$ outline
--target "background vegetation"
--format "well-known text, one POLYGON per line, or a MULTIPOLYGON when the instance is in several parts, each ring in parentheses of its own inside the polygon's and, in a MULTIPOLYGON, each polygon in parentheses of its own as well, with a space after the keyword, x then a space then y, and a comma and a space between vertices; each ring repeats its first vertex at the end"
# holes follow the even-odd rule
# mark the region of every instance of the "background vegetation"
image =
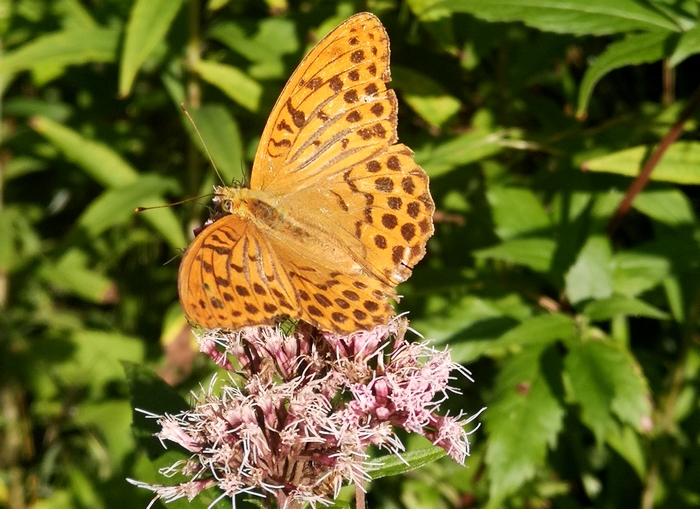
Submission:
MULTIPOLYGON (((198 0, 3 0, 0 4, 2 118, 0 137, 0 506, 15 508, 146 507, 150 494, 125 483, 125 477, 156 481, 152 459, 162 451, 131 434, 132 413, 122 360, 149 366, 185 395, 210 377, 211 364, 195 354, 175 295, 178 254, 188 244, 189 232, 206 217, 208 200, 135 215, 134 206, 159 204, 208 193, 216 178, 178 104, 186 102, 225 180, 241 179, 249 165, 269 110, 285 81, 310 45, 352 13, 368 9, 380 16, 391 35, 393 83, 400 100, 399 135, 429 174, 438 211, 427 257, 401 290, 415 330, 452 349, 455 359, 471 368, 476 383, 456 380, 464 395, 452 398, 453 411, 476 412, 487 405, 465 469, 444 459, 403 475, 376 480, 370 487, 369 506, 386 508, 459 507, 700 507, 700 335, 700 230, 699 223, 700 143, 697 130, 700 75, 700 3, 696 0, 378 0, 374 1, 198 0), (645 163, 650 180, 632 183, 645 163)), ((426 446, 407 439, 410 449, 426 446)))

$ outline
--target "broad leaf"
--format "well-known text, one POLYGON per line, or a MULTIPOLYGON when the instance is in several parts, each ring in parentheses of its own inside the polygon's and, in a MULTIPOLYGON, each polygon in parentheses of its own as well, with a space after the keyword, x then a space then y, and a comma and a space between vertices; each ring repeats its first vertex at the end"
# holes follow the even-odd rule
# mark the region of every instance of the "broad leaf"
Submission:
POLYGON ((543 465, 549 448, 554 447, 557 435, 562 428, 564 411, 559 400, 562 390, 559 385, 552 386, 552 381, 556 380, 560 360, 554 351, 533 346, 505 361, 497 378, 493 402, 484 414, 485 423, 489 439, 486 461, 490 469, 492 502, 502 500, 528 480, 533 478, 538 467, 543 465))
POLYGON ((609 341, 597 341, 589 340, 572 347, 565 360, 565 366, 573 396, 581 407, 583 420, 593 433, 600 444, 609 431, 617 429, 615 418, 639 431, 651 418, 648 392, 646 383, 632 357, 617 344, 609 341))
MULTIPOLYGON (((651 180, 670 182, 681 184, 700 184, 700 143, 692 141, 679 141, 669 147, 651 174, 651 180)), ((634 177, 638 176, 643 163, 649 156, 651 148, 646 146, 638 146, 589 160, 582 165, 582 169, 595 172, 605 172, 634 177)))
POLYGON ((587 241, 576 260, 565 276, 567 294, 571 302, 575 304, 587 299, 599 299, 608 297, 612 295, 613 281, 613 272, 612 253, 608 238, 601 236, 592 236, 587 241))

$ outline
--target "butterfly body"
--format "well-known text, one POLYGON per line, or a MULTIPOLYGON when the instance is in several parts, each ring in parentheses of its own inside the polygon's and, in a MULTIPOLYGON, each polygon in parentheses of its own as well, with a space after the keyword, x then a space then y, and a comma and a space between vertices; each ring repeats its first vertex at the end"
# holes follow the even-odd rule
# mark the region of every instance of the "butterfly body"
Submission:
POLYGON ((250 325, 272 325, 284 317, 304 320, 322 330, 344 334, 386 323, 393 313, 389 300, 396 297, 395 286, 409 278, 412 268, 424 255, 426 241, 433 232, 432 216, 434 207, 425 173, 414 163, 411 150, 396 142, 396 97, 387 87, 389 47, 387 34, 376 16, 363 12, 347 20, 322 40, 298 66, 274 107, 260 141, 253 168, 250 188, 216 187, 215 196, 223 215, 202 231, 184 254, 178 281, 181 304, 189 319, 205 328, 237 329, 250 325))

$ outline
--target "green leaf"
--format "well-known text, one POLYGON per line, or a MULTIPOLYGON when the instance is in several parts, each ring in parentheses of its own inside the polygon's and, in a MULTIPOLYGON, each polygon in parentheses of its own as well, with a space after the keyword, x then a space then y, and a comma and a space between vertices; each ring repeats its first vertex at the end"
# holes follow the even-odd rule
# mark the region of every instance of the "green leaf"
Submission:
POLYGON ((153 458, 163 455, 165 451, 159 443, 152 435, 161 430, 154 418, 147 418, 145 414, 137 409, 154 414, 161 415, 167 413, 174 415, 190 408, 190 404, 179 395, 177 391, 167 384, 153 372, 142 366, 129 362, 121 362, 129 387, 130 399, 133 412, 133 431, 141 446, 147 450, 149 457, 153 458))
POLYGON ((38 116, 31 119, 30 125, 63 152, 67 159, 75 163, 84 170, 88 175, 99 183, 107 187, 118 187, 134 183, 138 178, 138 173, 119 155, 106 145, 86 138, 72 130, 47 118, 38 116))
POLYGON ((23 117, 40 116, 46 117, 57 122, 62 123, 66 121, 74 111, 74 107, 62 102, 56 101, 48 101, 32 97, 14 97, 3 102, 3 113, 7 116, 12 116, 14 115, 23 117))
POLYGON ((111 62, 115 60, 120 31, 118 27, 108 28, 74 28, 41 36, 19 47, 4 54, 0 60, 0 73, 14 73, 46 66, 59 67, 70 65, 79 65, 91 62, 111 62))
POLYGON ((262 94, 262 86, 237 68, 227 65, 211 61, 201 60, 195 63, 193 70, 199 74, 202 79, 219 88, 233 100, 245 108, 253 112, 257 111, 259 107, 262 94))
POLYGON ((655 307, 650 305, 643 301, 622 295, 614 295, 611 297, 593 301, 586 305, 582 313, 587 316, 593 321, 600 321, 609 320, 619 315, 652 318, 660 320, 665 320, 669 319, 669 315, 655 307))
POLYGON ((572 347, 565 360, 565 369, 573 396, 581 407, 583 420, 592 431, 597 441, 601 444, 610 430, 616 431, 617 426, 614 420, 615 416, 640 432, 645 422, 650 422, 651 417, 650 398, 645 380, 630 354, 617 344, 609 341, 595 341, 589 340, 572 347))
POLYGON ((527 481, 533 478, 538 468, 543 466, 549 447, 554 447, 557 435, 562 429, 564 412, 557 395, 561 395, 562 387, 549 385, 556 378, 560 361, 554 350, 545 350, 541 347, 532 346, 504 362, 496 380, 495 393, 484 416, 489 442, 486 456, 491 482, 490 494, 494 502, 502 500, 527 481))
POLYGON ((60 0, 54 3, 54 13, 62 15, 63 27, 68 28, 81 27, 85 28, 96 27, 97 24, 87 9, 77 0, 60 0))
POLYGON ((432 178, 441 176, 462 166, 490 157, 499 153, 503 150, 502 141, 505 133, 496 133, 470 132, 436 145, 427 145, 416 151, 415 160, 432 178))
POLYGON ((606 436, 606 443, 631 465, 641 481, 646 478, 647 469, 643 442, 639 435, 629 426, 621 426, 620 429, 611 429, 606 436))
POLYGON ((388 476, 396 475, 408 472, 430 463, 437 461, 446 455, 445 450, 437 446, 420 450, 412 451, 399 455, 389 455, 378 458, 373 458, 366 468, 366 471, 373 480, 388 476))
POLYGON ((613 272, 612 253, 608 238, 601 236, 592 236, 586 242, 573 265, 565 275, 566 289, 569 300, 575 304, 587 299, 600 299, 610 297, 612 293, 612 278, 613 272))
POLYGON ((145 353, 143 343, 137 338, 114 332, 108 332, 93 330, 85 330, 74 333, 70 337, 71 355, 61 360, 51 358, 58 353, 56 346, 46 344, 42 346, 42 352, 45 350, 51 360, 51 367, 52 375, 59 376, 63 384, 84 386, 94 393, 92 397, 98 397, 109 390, 108 384, 116 380, 123 380, 123 373, 119 361, 143 362, 145 353))
MULTIPOLYGON (((700 143, 692 141, 679 141, 669 147, 651 174, 651 180, 658 181, 672 182, 680 184, 700 184, 700 143)), ((580 166, 586 171, 611 173, 633 177, 638 176, 643 163, 650 154, 648 146, 638 146, 589 160, 580 166)))
POLYGON ((56 264, 46 263, 41 267, 40 274, 45 280, 58 287, 88 301, 102 304, 107 303, 114 303, 118 298, 116 285, 111 280, 98 272, 87 267, 87 255, 77 248, 71 248, 60 258, 56 264))
POLYGON ((34 223, 39 214, 31 214, 26 206, 12 205, 5 205, 0 211, 0 232, 4 232, 0 237, 0 267, 10 274, 16 270, 28 264, 36 263, 34 257, 41 255, 43 248, 43 239, 35 228, 34 223))
POLYGON ((615 69, 630 65, 636 65, 658 61, 671 53, 672 48, 676 41, 678 35, 665 32, 649 33, 628 36, 623 40, 609 45, 607 49, 602 53, 586 71, 579 90, 578 109, 577 114, 581 114, 587 109, 589 100, 594 87, 603 76, 615 69))
POLYGON ((696 217, 691 204, 686 194, 677 189, 666 189, 662 190, 648 190, 638 194, 632 204, 635 209, 645 214, 655 220, 670 226, 692 225, 696 223, 696 217))
POLYGON ((553 313, 529 317, 517 326, 511 329, 493 342, 493 347, 522 346, 534 346, 545 345, 554 341, 572 337, 575 333, 575 324, 572 318, 566 315, 559 313, 553 313))
POLYGON ((488 299, 467 295, 458 300, 445 302, 442 313, 435 310, 426 318, 414 320, 411 326, 438 344, 449 344, 453 361, 461 363, 471 362, 483 355, 503 353, 504 347, 494 347, 495 340, 520 322, 528 319, 531 310, 517 295, 511 294, 499 299, 488 299))
MULTIPOLYGON (((135 214, 134 209, 138 206, 142 206, 146 203, 153 203, 164 202, 160 197, 167 192, 177 190, 177 183, 173 180, 157 175, 143 175, 136 181, 129 185, 105 191, 88 206, 78 220, 77 225, 82 231, 90 237, 96 237, 112 226, 125 222, 135 214)), ((154 218, 152 211, 147 211, 142 214, 150 214, 150 219, 154 218)), ((180 225, 176 222, 174 226, 177 231, 181 231, 180 225)), ((168 216, 164 215, 161 221, 168 216)))
POLYGON ((529 233, 538 232, 549 229, 551 225, 549 218, 540 201, 532 191, 526 188, 502 187, 492 186, 487 192, 487 198, 490 205, 496 233, 501 239, 506 240, 529 233))
POLYGON ((233 21, 228 21, 217 25, 209 31, 209 36, 221 42, 253 63, 248 70, 248 74, 257 79, 269 79, 284 78, 287 74, 284 60, 284 56, 296 54, 299 50, 299 41, 296 31, 296 27, 291 19, 277 17, 264 19, 252 27, 233 21))
MULTIPOLYGON (((215 163, 226 185, 230 185, 234 181, 244 181, 244 175, 242 166, 244 156, 241 136, 238 125, 233 117, 225 106, 218 104, 205 104, 200 108, 189 111, 205 143, 206 147, 215 163)), ((208 156, 199 138, 193 129, 189 129, 191 138, 195 144, 199 146, 204 156, 208 156)))
POLYGON ((136 0, 131 10, 130 17, 127 24, 122 55, 120 64, 119 87, 119 95, 123 97, 129 94, 135 77, 138 70, 145 60, 164 39, 166 34, 182 3, 182 0, 136 0))
POLYGON ((109 458, 113 467, 118 468, 129 454, 133 453, 135 443, 133 434, 124 432, 130 428, 132 420, 130 408, 126 400, 108 400, 95 403, 85 403, 80 406, 75 417, 76 424, 89 427, 100 431, 100 435, 104 437, 109 453, 109 458))
POLYGON ((601 35, 626 32, 637 30, 660 31, 678 31, 679 27, 666 17, 642 3, 632 0, 455 0, 450 0, 435 4, 435 8, 446 8, 456 12, 466 12, 488 21, 521 21, 527 25, 547 31, 585 35, 601 35))
POLYGON ((700 25, 696 25, 689 30, 683 33, 680 37, 674 51, 669 60, 669 66, 674 67, 688 58, 693 55, 700 53, 700 25))
MULTIPOLYGON (((72 130, 43 117, 32 117, 31 126, 50 141, 64 153, 66 158, 74 162, 90 176, 106 187, 117 188, 134 184, 138 181, 139 175, 133 168, 108 146, 84 137, 72 130)), ((181 248, 187 244, 178 221, 171 209, 165 209, 144 212, 142 217, 164 236, 172 248, 181 248)), ((164 200, 155 198, 148 200, 144 197, 144 202, 138 204, 144 206, 157 206, 166 204, 164 200)))
POLYGON ((461 105, 460 101, 448 93, 440 84, 429 77, 410 68, 394 65, 391 69, 393 87, 399 90, 404 100, 417 114, 430 124, 436 127, 440 127, 460 110, 461 105))
POLYGON ((14 178, 18 178, 31 173, 46 170, 47 168, 46 162, 32 157, 19 156, 11 159, 5 168, 5 172, 3 176, 4 180, 8 181, 14 178))
POLYGON ((659 285, 672 274, 672 261, 666 257, 655 253, 640 251, 629 250, 616 253, 613 258, 614 269, 613 278, 613 287, 614 293, 627 296, 634 297, 659 285))
POLYGON ((554 240, 547 238, 528 238, 526 239, 515 239, 506 241, 496 246, 476 251, 473 253, 475 257, 483 259, 493 259, 526 266, 538 272, 548 272, 557 246, 554 240))

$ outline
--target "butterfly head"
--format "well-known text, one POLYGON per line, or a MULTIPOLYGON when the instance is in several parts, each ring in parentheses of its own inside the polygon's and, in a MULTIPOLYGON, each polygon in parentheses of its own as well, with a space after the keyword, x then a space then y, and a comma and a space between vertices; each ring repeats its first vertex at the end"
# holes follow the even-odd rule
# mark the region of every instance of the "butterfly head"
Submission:
POLYGON ((246 189, 238 187, 216 186, 214 188, 214 196, 213 201, 215 205, 225 213, 234 214, 240 209, 246 189))

